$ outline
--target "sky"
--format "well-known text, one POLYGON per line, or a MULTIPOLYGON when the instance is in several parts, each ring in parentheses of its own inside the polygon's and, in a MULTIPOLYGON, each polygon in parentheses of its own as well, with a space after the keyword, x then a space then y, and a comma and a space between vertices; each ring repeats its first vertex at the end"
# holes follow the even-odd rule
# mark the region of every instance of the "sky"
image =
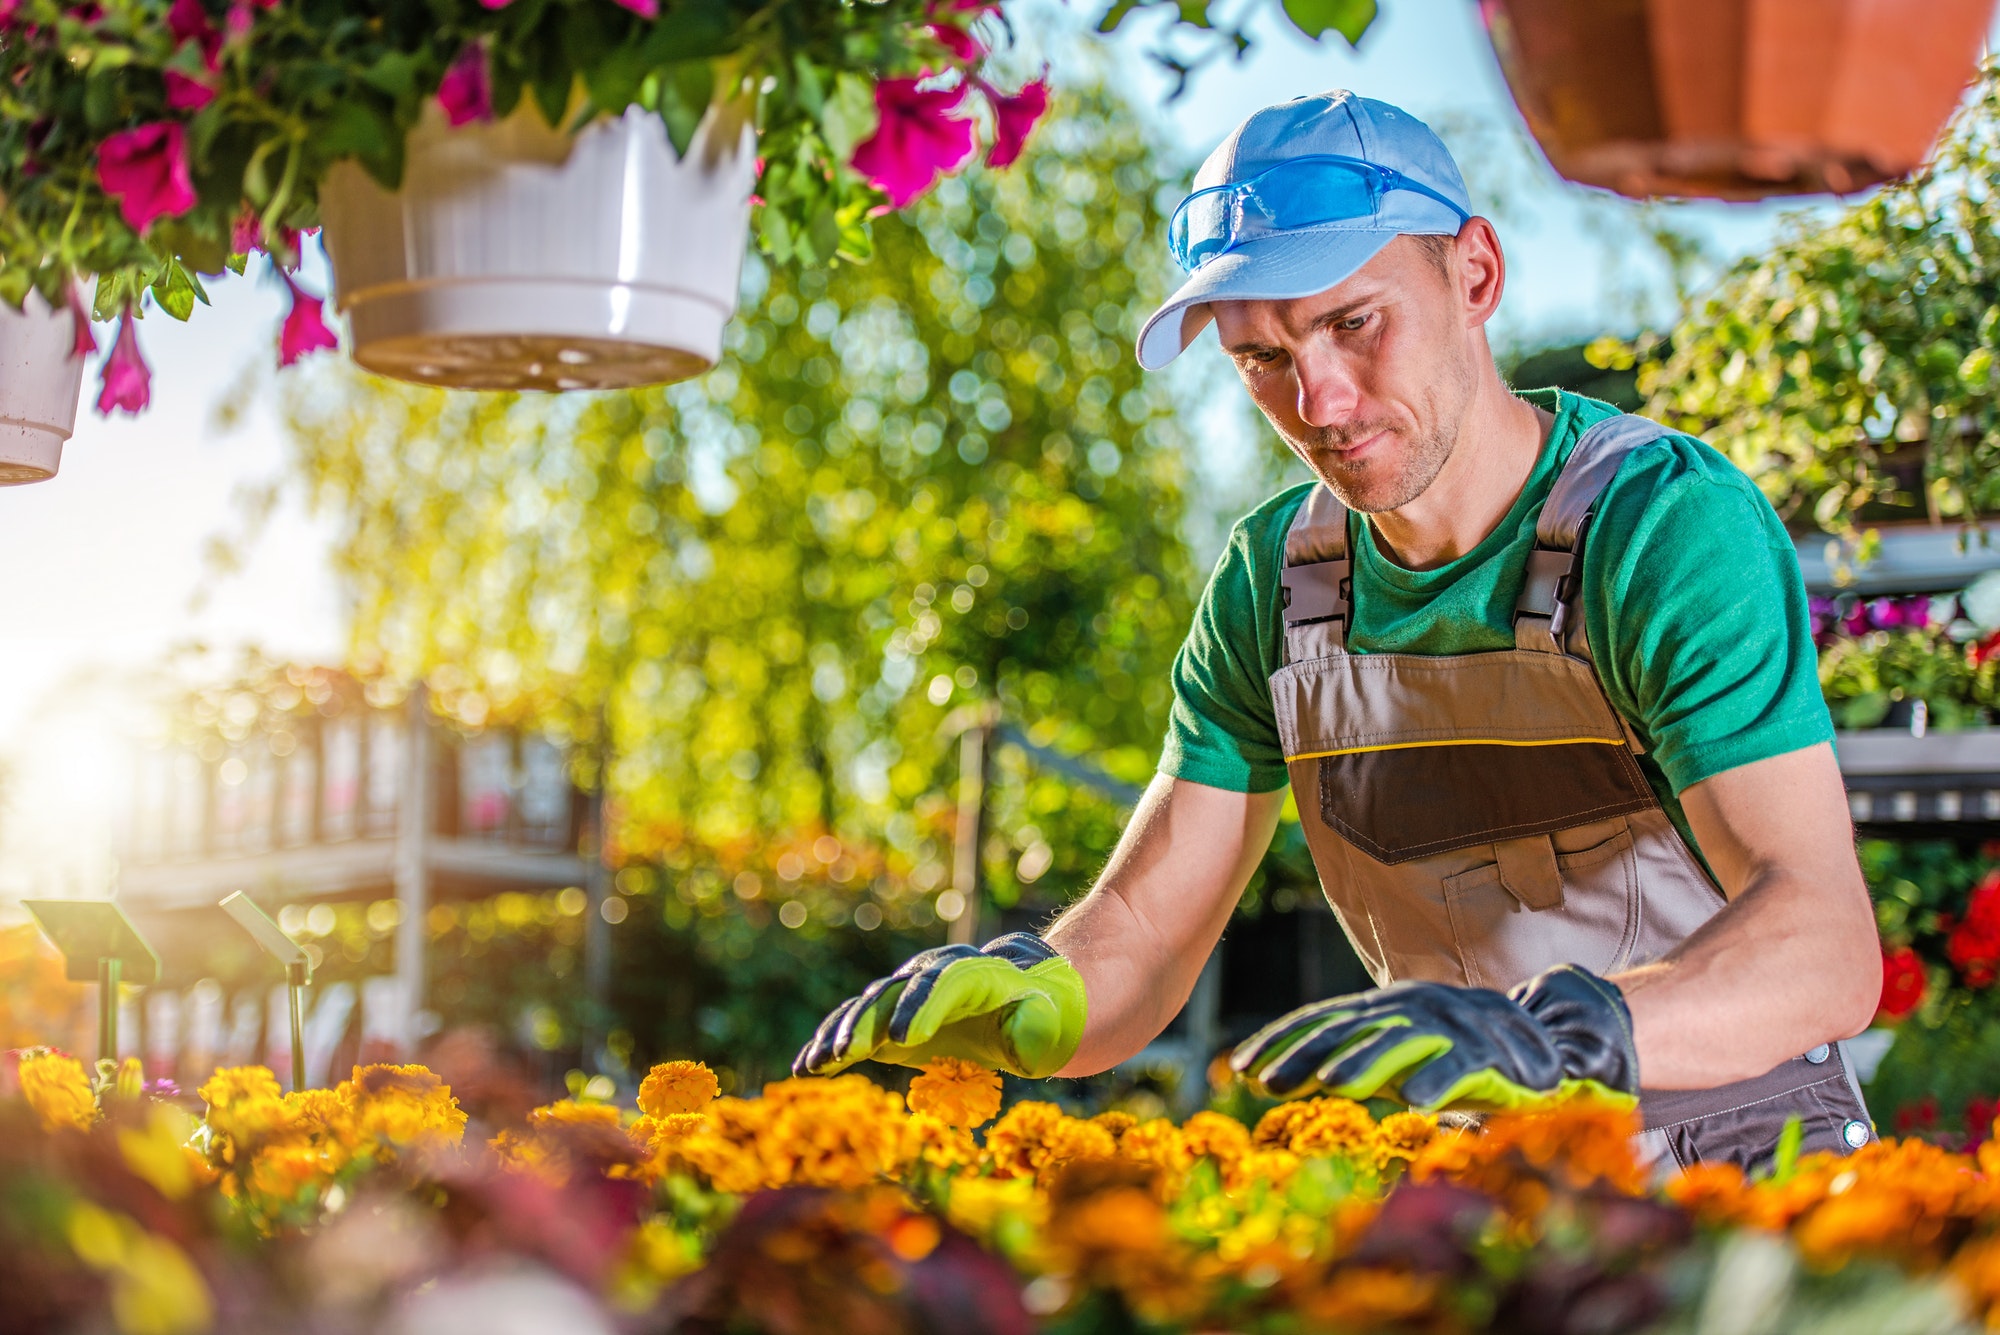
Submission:
MULTIPOLYGON (((14 770, 0 830, 0 898, 64 878, 72 891, 100 889, 113 875, 99 826, 79 825, 73 814, 128 784, 119 738, 134 726, 132 698, 117 683, 192 641, 223 650, 252 643, 279 657, 338 662, 345 646, 342 592, 327 562, 333 531, 291 495, 274 513, 242 572, 217 579, 205 560, 212 541, 242 528, 240 496, 283 474, 286 452, 274 409, 277 329, 286 307, 284 287, 258 267, 211 287, 213 303, 184 325, 157 311, 141 322, 141 340, 154 370, 152 407, 143 416, 106 418, 95 413, 96 367, 85 376, 85 404, 54 481, 0 490, 0 563, 17 573, 0 582, 0 750, 14 770)), ((1164 25, 1144 14, 1102 47, 1080 35, 1097 3, 1021 24, 1024 61, 1074 69, 1079 51, 1097 50, 1191 167, 1244 116, 1270 101, 1341 86, 1397 103, 1434 123, 1459 153, 1478 206, 1494 212, 1511 260, 1499 340, 1515 347, 1627 329, 1671 314, 1664 277, 1644 249, 1630 244, 1630 206, 1559 182, 1529 147, 1470 0, 1389 0, 1357 53, 1335 36, 1316 46, 1282 23, 1269 0, 1247 59, 1208 66, 1179 101, 1166 101, 1168 82, 1146 59, 1164 25)), ((1719 259, 1755 251, 1769 239, 1781 209, 1768 206, 1677 206, 1676 218, 1705 237, 1719 259)), ((315 293, 329 289, 325 261, 311 248, 302 281, 315 293)), ((99 345, 109 348, 113 329, 99 326, 99 345)))

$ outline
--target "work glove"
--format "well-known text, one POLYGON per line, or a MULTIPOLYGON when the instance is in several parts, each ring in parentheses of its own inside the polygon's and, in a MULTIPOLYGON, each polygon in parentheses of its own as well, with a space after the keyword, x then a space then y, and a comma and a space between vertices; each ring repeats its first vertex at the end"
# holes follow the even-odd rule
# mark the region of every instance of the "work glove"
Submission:
POLYGON ((980 948, 955 944, 922 952, 830 1013, 792 1063, 794 1075, 831 1075, 866 1059, 917 1067, 936 1057, 956 1057, 1032 1079, 1050 1076, 1067 1064, 1081 1040, 1086 1013, 1083 981, 1071 964, 1038 936, 1012 932, 980 948))
POLYGON ((1425 982, 1405 982, 1300 1008, 1266 1027, 1237 1047, 1230 1064, 1264 1092, 1281 1099, 1322 1091, 1356 1099, 1387 1095, 1418 1109, 1505 1110, 1527 1108, 1583 1093, 1628 1106, 1635 1104, 1640 1080, 1629 1009, 1618 987, 1575 965, 1561 965, 1506 992, 1425 982))

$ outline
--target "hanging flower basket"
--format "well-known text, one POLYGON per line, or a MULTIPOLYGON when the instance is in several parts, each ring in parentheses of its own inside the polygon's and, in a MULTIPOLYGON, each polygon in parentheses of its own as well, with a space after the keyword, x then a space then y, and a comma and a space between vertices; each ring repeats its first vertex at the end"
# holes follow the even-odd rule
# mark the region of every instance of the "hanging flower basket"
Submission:
POLYGON ((597 121, 573 137, 551 128, 536 109, 525 104, 504 121, 451 128, 439 111, 410 135, 403 189, 387 192, 352 162, 335 166, 321 194, 325 241, 333 262, 337 303, 349 318, 353 357, 369 369, 408 380, 478 389, 606 389, 680 380, 708 369, 720 355, 723 327, 734 312, 755 171, 754 136, 744 116, 712 113, 683 156, 675 152, 660 118, 635 108, 597 121))
POLYGON ((1907 174, 1923 162, 1976 69, 1994 0, 1620 0, 1481 0, 1482 13, 1514 98, 1552 165, 1566 178, 1633 196, 1701 196, 1737 200, 1826 191, 1849 193, 1907 174))
POLYGON ((1004 92, 990 80, 988 41, 1007 31, 998 0, 698 0, 281 0, 0 0, 0 80, 9 104, 0 122, 0 301, 19 310, 31 294, 76 310, 75 279, 96 278, 95 316, 122 322, 99 407, 139 411, 149 397, 133 319, 149 305, 183 321, 208 300, 204 284, 266 252, 293 300, 280 340, 281 364, 336 342, 317 297, 294 281, 302 240, 325 221, 339 299, 351 317, 356 358, 384 373, 466 388, 603 387, 667 381, 699 372, 717 357, 748 236, 777 264, 823 265, 868 255, 870 216, 903 205, 970 161, 983 137, 989 166, 1010 164, 1047 102, 1039 79, 1004 92))
POLYGON ((70 311, 52 308, 38 294, 31 295, 20 312, 0 306, 0 485, 14 485, 45 480, 57 474, 63 445, 73 432, 90 335, 87 321, 80 328, 70 311))

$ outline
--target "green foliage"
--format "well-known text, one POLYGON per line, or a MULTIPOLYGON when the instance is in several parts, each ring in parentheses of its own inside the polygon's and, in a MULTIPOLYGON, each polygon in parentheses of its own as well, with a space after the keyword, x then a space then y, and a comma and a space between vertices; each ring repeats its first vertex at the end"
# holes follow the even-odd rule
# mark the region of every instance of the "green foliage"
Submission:
POLYGON ((293 231, 318 223, 317 190, 334 163, 353 158, 390 188, 402 178, 405 136, 426 112, 447 70, 469 45, 485 50, 495 113, 504 116, 529 98, 551 123, 577 125, 636 104, 661 114, 676 145, 685 145, 704 112, 755 117, 760 133, 762 219, 757 231, 786 263, 820 264, 868 253, 868 212, 882 196, 847 165, 854 146, 875 131, 874 81, 950 67, 974 77, 981 62, 956 60, 929 32, 933 6, 920 0, 851 4, 809 0, 664 0, 654 20, 607 0, 519 0, 496 7, 474 0, 290 0, 280 5, 197 5, 208 35, 193 37, 168 22, 169 0, 116 0, 80 7, 52 0, 10 5, 0 75, 0 296, 17 305, 32 286, 59 305, 73 276, 97 276, 99 313, 115 313, 147 292, 179 320, 203 297, 196 275, 241 268, 236 227, 247 216, 265 245, 288 255, 293 231), (114 132, 165 123, 182 127, 197 204, 136 233, 98 182, 98 148, 114 132), (168 72, 214 88, 214 97, 197 110, 168 106, 168 72))
MULTIPOLYGON (((356 650, 367 667, 430 681, 439 709, 464 722, 532 721, 603 757, 615 815, 611 857, 631 869, 632 917, 695 933, 718 968, 766 958, 788 984, 802 972, 758 933, 818 935, 846 925, 923 930, 949 873, 960 725, 996 706, 1036 743, 1083 756, 1133 784, 1150 776, 1169 701, 1168 666, 1190 616, 1197 578, 1182 536, 1184 438, 1165 381, 1142 376, 1130 353, 1134 316, 1159 298, 1160 218, 1150 202, 1162 172, 1120 106, 1091 94, 1069 102, 1016 173, 948 183, 906 220, 882 223, 878 263, 836 271, 755 272, 724 363, 702 381, 669 389, 588 396, 454 395, 376 380, 331 360, 287 383, 287 408, 305 483, 342 528, 337 558, 354 585, 356 650)), ((1121 829, 1122 810, 1000 747, 985 877, 1004 903, 1034 880, 1072 891, 1093 875, 1121 829)), ((753 992, 723 1025, 739 1036, 758 1002, 753 992)))
POLYGON ((1926 704, 1928 729, 1951 731, 1981 725, 2000 701, 2000 659, 1974 665, 1964 645, 1951 640, 1941 629, 1874 631, 1858 639, 1837 638, 1820 650, 1819 678, 1837 727, 1851 729, 1872 728, 1882 723, 1896 701, 1922 701, 1926 704))
MULTIPOLYGON (((1112 0, 1098 21, 1098 32, 1118 31, 1135 13, 1161 11, 1172 13, 1171 35, 1193 34, 1205 51, 1194 55, 1163 44, 1152 53, 1153 59, 1177 77, 1176 98, 1184 90, 1189 77, 1203 64, 1225 54, 1240 58, 1253 44, 1248 32, 1260 0, 1231 5, 1214 0, 1112 0)), ((1356 46, 1378 15, 1378 0, 1276 0, 1275 8, 1300 34, 1317 41, 1330 31, 1339 33, 1351 46, 1356 46)))
POLYGON ((1797 219, 1769 254, 1741 262, 1705 299, 1687 309, 1673 334, 1671 353, 1657 354, 1640 371, 1651 414, 1704 437, 1752 474, 1788 522, 1849 533, 1862 507, 1883 504, 1938 519, 1971 519, 2000 510, 2000 379, 1993 372, 2000 331, 2000 205, 1994 188, 2000 143, 2000 73, 1989 63, 1974 100, 1955 120, 1930 165, 1906 182, 1892 184, 1826 223, 1797 219))

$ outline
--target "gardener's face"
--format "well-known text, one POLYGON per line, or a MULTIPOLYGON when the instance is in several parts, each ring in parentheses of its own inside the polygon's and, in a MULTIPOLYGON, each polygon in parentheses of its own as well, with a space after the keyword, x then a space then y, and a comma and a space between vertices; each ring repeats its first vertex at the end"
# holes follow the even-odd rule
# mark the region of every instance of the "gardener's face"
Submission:
POLYGON ((1289 300, 1218 302, 1212 307, 1222 342, 1256 404, 1292 450, 1351 508, 1370 513, 1399 509, 1426 491, 1450 458, 1472 403, 1480 358, 1490 358, 1482 329, 1497 303, 1505 275, 1496 238, 1484 220, 1476 219, 1449 245, 1399 236, 1345 282, 1316 296, 1289 300))

